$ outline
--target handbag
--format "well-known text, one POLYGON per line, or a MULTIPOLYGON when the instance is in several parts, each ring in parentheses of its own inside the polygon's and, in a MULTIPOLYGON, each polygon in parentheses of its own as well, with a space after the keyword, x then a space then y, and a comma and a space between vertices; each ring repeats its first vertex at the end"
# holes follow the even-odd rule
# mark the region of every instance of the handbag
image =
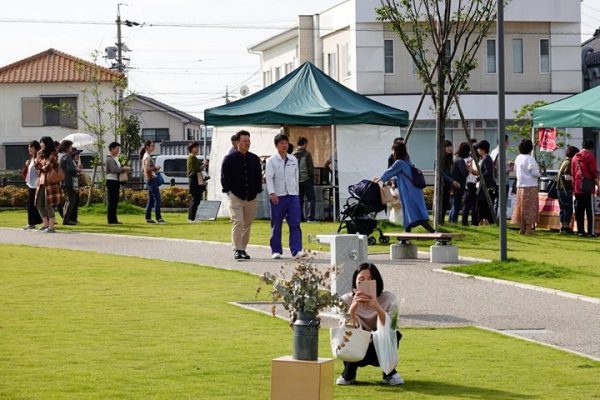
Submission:
POLYGON ((64 173, 62 169, 63 168, 57 167, 59 168, 52 168, 48 171, 46 172, 45 183, 48 185, 57 184, 63 181, 65 177, 64 173))
POLYGON ((427 186, 426 183, 425 178, 421 170, 415 167, 414 164, 411 164, 411 174, 412 176, 410 177, 403 172, 401 171, 402 174, 411 181, 411 182, 416 188, 423 189, 427 186))
POLYGON ((548 186, 547 197, 553 199, 558 199, 558 195, 557 184, 555 180, 553 180, 549 182, 548 186))
POLYGON ((371 341, 371 332, 358 328, 343 326, 330 329, 331 347, 333 356, 348 362, 356 362, 364 359, 371 341))
POLYGON ((386 204, 392 203, 394 202, 394 198, 393 194, 392 189, 390 186, 384 185, 381 188, 380 186, 381 203, 385 205, 386 204))
POLYGON ((124 183, 128 182, 129 176, 127 171, 124 171, 118 174, 118 176, 119 182, 124 183))
POLYGON ((158 186, 163 185, 165 183, 164 178, 161 173, 157 173, 155 178, 156 182, 155 184, 158 186))
POLYGON ((581 165, 581 163, 578 159, 578 166, 579 174, 581 177, 579 191, 589 194, 593 193, 595 188, 595 182, 593 179, 583 176, 581 165))

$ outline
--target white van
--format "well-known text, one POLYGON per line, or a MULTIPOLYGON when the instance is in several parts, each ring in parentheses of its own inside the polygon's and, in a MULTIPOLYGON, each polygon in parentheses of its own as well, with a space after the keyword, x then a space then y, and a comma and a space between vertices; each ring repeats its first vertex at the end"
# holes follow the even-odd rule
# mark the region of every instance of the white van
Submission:
MULTIPOLYGON (((160 171, 163 175, 166 185, 188 186, 187 167, 187 155, 158 155, 155 159, 155 165, 160 167, 160 171)), ((203 156, 196 156, 201 161, 205 160, 203 156)))

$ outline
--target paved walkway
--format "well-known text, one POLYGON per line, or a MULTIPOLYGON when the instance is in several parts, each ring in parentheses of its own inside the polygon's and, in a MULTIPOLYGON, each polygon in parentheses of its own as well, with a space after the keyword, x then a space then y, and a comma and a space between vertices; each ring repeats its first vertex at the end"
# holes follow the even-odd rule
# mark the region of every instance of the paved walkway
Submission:
MULTIPOLYGON (((430 263, 424 259, 405 261, 389 261, 386 255, 374 255, 369 258, 380 267, 387 288, 396 293, 400 300, 401 326, 462 326, 475 325, 538 341, 600 359, 600 305, 547 293, 470 278, 436 272, 442 265, 430 263)), ((42 234, 18 229, 0 228, 0 243, 7 243, 46 246, 192 263, 259 274, 265 271, 277 271, 284 263, 288 269, 293 267, 291 260, 271 260, 269 248, 262 246, 251 246, 248 250, 253 260, 242 262, 234 262, 230 244, 203 241, 77 233, 42 234)), ((316 261, 326 266, 329 259, 329 253, 318 253, 316 261)))

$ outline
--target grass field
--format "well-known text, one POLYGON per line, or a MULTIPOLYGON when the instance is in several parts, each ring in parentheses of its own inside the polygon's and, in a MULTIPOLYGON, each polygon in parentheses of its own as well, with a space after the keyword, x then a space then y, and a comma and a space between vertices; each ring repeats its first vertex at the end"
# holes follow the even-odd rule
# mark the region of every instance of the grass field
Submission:
MULTIPOLYGON (((291 353, 292 334, 286 322, 230 305, 228 301, 253 300, 257 278, 247 274, 185 264, 71 251, 7 245, 0 245, 3 256, 0 266, 0 399, 269 399, 270 359, 291 353)), ((358 370, 360 384, 353 387, 334 387, 335 399, 585 399, 600 398, 600 363, 535 344, 472 328, 455 329, 403 329, 399 370, 406 380, 404 387, 386 387, 378 384, 381 372, 371 367, 358 370)), ((329 357, 328 334, 323 329, 320 338, 320 356, 329 357)), ((341 371, 342 363, 336 362, 336 377, 341 371)))
MULTIPOLYGON (((600 271, 597 267, 600 262, 600 239, 580 238, 576 236, 565 236, 549 231, 537 231, 535 235, 524 236, 513 230, 509 230, 507 235, 508 253, 513 262, 509 263, 486 263, 449 268, 462 272, 523 282, 596 297, 600 297, 600 271)), ((78 231, 219 241, 224 242, 230 241, 230 221, 225 219, 188 225, 186 213, 167 213, 163 216, 169 223, 165 225, 149 225, 145 223, 144 217, 139 208, 129 208, 126 214, 122 212, 119 217, 124 225, 107 225, 104 211, 100 205, 90 210, 82 209, 81 224, 77 226, 57 227, 69 231, 78 231)), ((451 232, 461 232, 465 234, 464 238, 457 240, 460 255, 497 260, 499 247, 498 230, 497 226, 471 227, 448 225, 444 228, 451 232)), ((309 244, 306 239, 309 235, 314 238, 317 234, 337 232, 338 224, 329 222, 302 225, 305 248, 321 251, 328 251, 330 247, 313 242, 309 244)), ((268 244, 269 240, 270 228, 268 220, 256 220, 252 228, 251 244, 268 244)), ((24 225, 26 214, 24 210, 0 212, 0 226, 19 227, 24 225)), ((389 251, 388 245, 377 244, 369 247, 371 253, 389 251)), ((423 251, 431 244, 427 242, 420 244, 423 251)), ((287 235, 285 225, 283 235, 285 244, 287 235)), ((398 228, 387 227, 386 229, 398 231, 398 228)))

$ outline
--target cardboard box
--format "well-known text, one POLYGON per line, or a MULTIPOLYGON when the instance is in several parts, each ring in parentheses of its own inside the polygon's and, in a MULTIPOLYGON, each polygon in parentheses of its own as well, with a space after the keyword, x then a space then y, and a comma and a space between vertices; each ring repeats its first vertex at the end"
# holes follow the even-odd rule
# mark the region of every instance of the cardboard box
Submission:
POLYGON ((295 360, 290 356, 284 356, 272 360, 271 383, 271 400, 331 400, 333 397, 333 386, 334 360, 327 358, 319 358, 318 361, 309 361, 295 360))

